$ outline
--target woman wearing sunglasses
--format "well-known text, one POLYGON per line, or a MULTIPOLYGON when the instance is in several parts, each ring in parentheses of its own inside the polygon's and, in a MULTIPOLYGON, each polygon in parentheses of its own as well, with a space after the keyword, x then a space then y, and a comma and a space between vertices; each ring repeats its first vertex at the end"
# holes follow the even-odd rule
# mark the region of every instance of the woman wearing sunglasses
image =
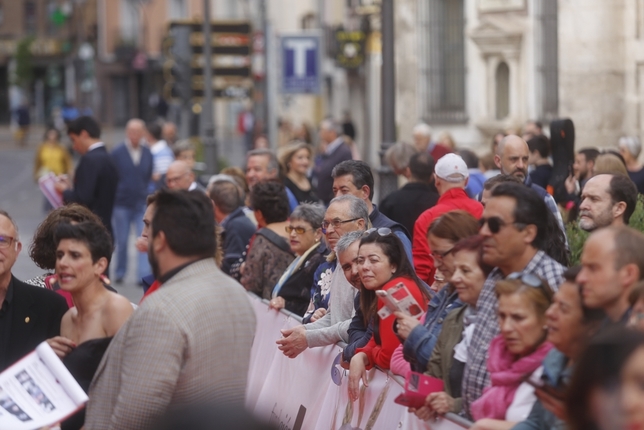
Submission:
MULTIPOLYGON (((411 370, 418 372, 425 372, 444 320, 449 312, 463 305, 453 285, 448 282, 430 301, 426 313, 420 321, 415 318, 399 314, 397 321, 397 333, 403 344, 397 348, 392 357, 391 364, 391 369, 393 373, 406 377, 411 370)), ((435 266, 449 282, 454 270, 454 259, 451 251, 456 243, 463 239, 477 234, 479 229, 477 219, 465 211, 459 210, 449 212, 441 216, 432 222, 428 231, 428 240, 435 266)))
POLYGON ((289 233, 291 250, 296 256, 295 260, 288 266, 273 289, 272 298, 269 304, 271 308, 278 310, 285 309, 298 315, 303 316, 309 305, 314 273, 320 264, 324 262, 329 251, 321 241, 322 233, 321 226, 325 212, 325 208, 318 204, 305 203, 296 207, 291 215, 289 224, 284 229, 289 233))
POLYGON ((467 356, 467 347, 471 339, 476 321, 476 305, 485 281, 492 268, 483 263, 481 259, 481 249, 484 237, 477 235, 459 241, 452 250, 454 269, 450 282, 464 306, 451 311, 445 319, 435 347, 429 361, 426 373, 430 375, 443 380, 445 391, 431 394, 427 397, 426 406, 414 411, 420 419, 425 420, 436 414, 442 415, 448 412, 460 413, 461 409, 461 386, 463 373, 467 356))
POLYGON ((543 371, 542 362, 553 346, 547 339, 546 312, 553 300, 553 292, 545 281, 535 275, 514 273, 503 280, 498 281, 495 288, 498 304, 497 316, 501 334, 493 339, 489 347, 487 364, 490 374, 491 386, 487 387, 480 398, 471 404, 470 411, 476 422, 471 428, 477 430, 509 430, 518 422, 526 419, 529 414, 536 399, 534 386, 525 380, 539 381, 543 371))
POLYGON ((427 299, 423 294, 422 284, 416 275, 414 269, 407 256, 402 243, 392 232, 389 228, 368 229, 361 240, 358 255, 358 262, 360 278, 362 284, 360 290, 360 307, 364 319, 365 325, 369 324, 373 330, 373 335, 365 347, 357 349, 350 363, 349 384, 349 395, 352 401, 359 397, 359 382, 361 378, 364 384, 368 386, 366 370, 376 365, 383 369, 389 369, 391 355, 400 342, 393 330, 395 318, 393 314, 381 319, 377 312, 385 305, 377 298, 376 291, 390 289, 402 283, 420 306, 424 306, 427 299))

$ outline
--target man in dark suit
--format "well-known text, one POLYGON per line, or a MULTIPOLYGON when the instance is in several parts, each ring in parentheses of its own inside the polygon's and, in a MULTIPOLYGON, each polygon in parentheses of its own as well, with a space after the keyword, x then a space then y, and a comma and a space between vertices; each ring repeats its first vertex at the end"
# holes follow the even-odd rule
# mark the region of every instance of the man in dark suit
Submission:
POLYGON ((68 309, 65 299, 52 291, 23 283, 12 275, 11 270, 22 247, 19 240, 17 227, 9 215, 0 209, 0 372, 36 348, 37 345, 49 338, 59 335, 62 316, 68 309))
MULTIPOLYGON (((143 228, 143 217, 145 210, 149 184, 152 177, 153 165, 153 159, 150 149, 142 143, 146 126, 141 119, 133 119, 127 122, 125 131, 126 139, 112 151, 111 155, 118 172, 119 180, 115 200, 112 222, 114 230, 117 255, 115 272, 114 276, 117 284, 122 282, 127 270, 129 233, 132 225, 134 227, 137 237, 141 235, 143 228)), ((150 269, 146 253, 139 252, 137 260, 137 279, 139 280, 149 273, 150 269)))
POLYGON ((73 148, 82 156, 75 173, 73 188, 68 179, 60 178, 55 188, 62 194, 65 203, 75 202, 84 205, 101 218, 104 225, 113 237, 111 222, 118 180, 117 170, 100 137, 100 127, 94 118, 87 116, 82 116, 71 122, 68 126, 68 134, 73 144, 73 148))

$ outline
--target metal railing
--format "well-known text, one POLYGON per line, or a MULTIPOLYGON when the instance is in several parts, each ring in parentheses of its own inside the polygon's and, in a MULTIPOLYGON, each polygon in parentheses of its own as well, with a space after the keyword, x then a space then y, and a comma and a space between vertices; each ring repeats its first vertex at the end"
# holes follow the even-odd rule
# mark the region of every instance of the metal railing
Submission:
MULTIPOLYGON (((455 424, 460 426, 465 429, 469 429, 474 423, 461 416, 451 412, 446 414, 442 418, 447 420, 455 424)), ((390 370, 385 370, 380 368, 376 366, 379 370, 386 374, 393 380, 402 387, 406 386, 405 385, 405 381, 401 376, 393 374, 390 370)), ((302 321, 302 317, 285 309, 281 309, 280 312, 290 318, 292 318, 298 321, 302 321)), ((339 342, 335 344, 340 348, 344 348, 348 345, 343 342, 339 342)), ((268 306, 269 304, 269 300, 265 299, 260 300, 268 306)), ((427 422, 431 424, 431 420, 427 422)))

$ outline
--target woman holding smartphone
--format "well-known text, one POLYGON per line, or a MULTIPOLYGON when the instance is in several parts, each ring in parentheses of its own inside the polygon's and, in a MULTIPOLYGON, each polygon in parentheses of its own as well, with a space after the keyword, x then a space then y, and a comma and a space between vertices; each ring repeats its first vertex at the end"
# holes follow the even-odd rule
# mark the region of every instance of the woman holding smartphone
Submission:
POLYGON ((354 402, 359 396, 359 383, 361 378, 367 386, 366 371, 376 365, 383 369, 389 369, 390 360, 394 350, 401 343, 394 332, 393 325, 396 317, 392 314, 381 320, 378 311, 385 305, 376 295, 377 290, 388 290, 402 284, 409 292, 420 308, 424 308, 427 300, 421 291, 424 291, 421 282, 416 275, 413 267, 407 257, 402 243, 392 232, 389 228, 373 228, 366 231, 360 242, 358 257, 359 272, 362 285, 360 289, 360 306, 364 319, 365 325, 371 325, 374 334, 365 347, 357 349, 350 363, 349 380, 349 396, 354 402))

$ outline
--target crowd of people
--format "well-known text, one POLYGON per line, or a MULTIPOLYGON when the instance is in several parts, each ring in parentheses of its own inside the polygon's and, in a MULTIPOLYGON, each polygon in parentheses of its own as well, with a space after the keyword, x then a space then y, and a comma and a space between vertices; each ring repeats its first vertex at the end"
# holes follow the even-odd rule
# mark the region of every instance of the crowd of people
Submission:
POLYGON ((55 148, 60 136, 50 131, 37 155, 35 175, 45 168, 60 175, 56 187, 66 205, 50 210, 34 236, 28 254, 44 272, 23 283, 10 273, 21 246, 17 224, 8 212, 0 211, 0 328, 0 371, 46 340, 90 396, 87 408, 62 423, 62 428, 150 428, 173 407, 189 403, 242 404, 256 322, 245 292, 264 298, 271 309, 288 311, 303 323, 283 332, 275 347, 293 360, 308 348, 344 343, 341 366, 348 370, 348 396, 355 401, 367 379, 367 371, 375 366, 406 378, 421 372, 441 380, 445 390, 428 395, 423 406, 409 411, 425 421, 453 412, 473 421, 472 429, 614 430, 644 428, 644 234, 628 226, 641 189, 640 141, 633 137, 620 139, 616 151, 578 150, 568 178, 561 184, 552 183, 551 145, 538 122, 529 122, 521 133, 495 135, 490 154, 479 158, 472 150, 458 149, 450 135, 434 142, 431 127, 421 123, 413 129, 414 144, 398 143, 389 149, 384 158, 407 183, 375 205, 373 173, 369 165, 355 157, 355 131, 326 118, 319 126, 319 146, 298 138, 279 146, 277 154, 265 147, 248 150, 245 169, 229 167, 205 181, 194 175, 195 149, 188 141, 172 142, 167 125, 130 120, 124 142, 108 152, 100 137, 100 127, 92 117, 81 117, 68 124, 67 132, 81 159, 73 173, 67 155, 55 148), (137 236, 138 274, 145 295, 137 306, 115 292, 126 273, 129 231, 133 226, 137 236), (583 246, 579 265, 572 265, 564 219, 591 233, 583 246), (381 298, 405 290, 413 306, 392 312, 381 298), (114 247, 117 262, 109 269, 114 247))

